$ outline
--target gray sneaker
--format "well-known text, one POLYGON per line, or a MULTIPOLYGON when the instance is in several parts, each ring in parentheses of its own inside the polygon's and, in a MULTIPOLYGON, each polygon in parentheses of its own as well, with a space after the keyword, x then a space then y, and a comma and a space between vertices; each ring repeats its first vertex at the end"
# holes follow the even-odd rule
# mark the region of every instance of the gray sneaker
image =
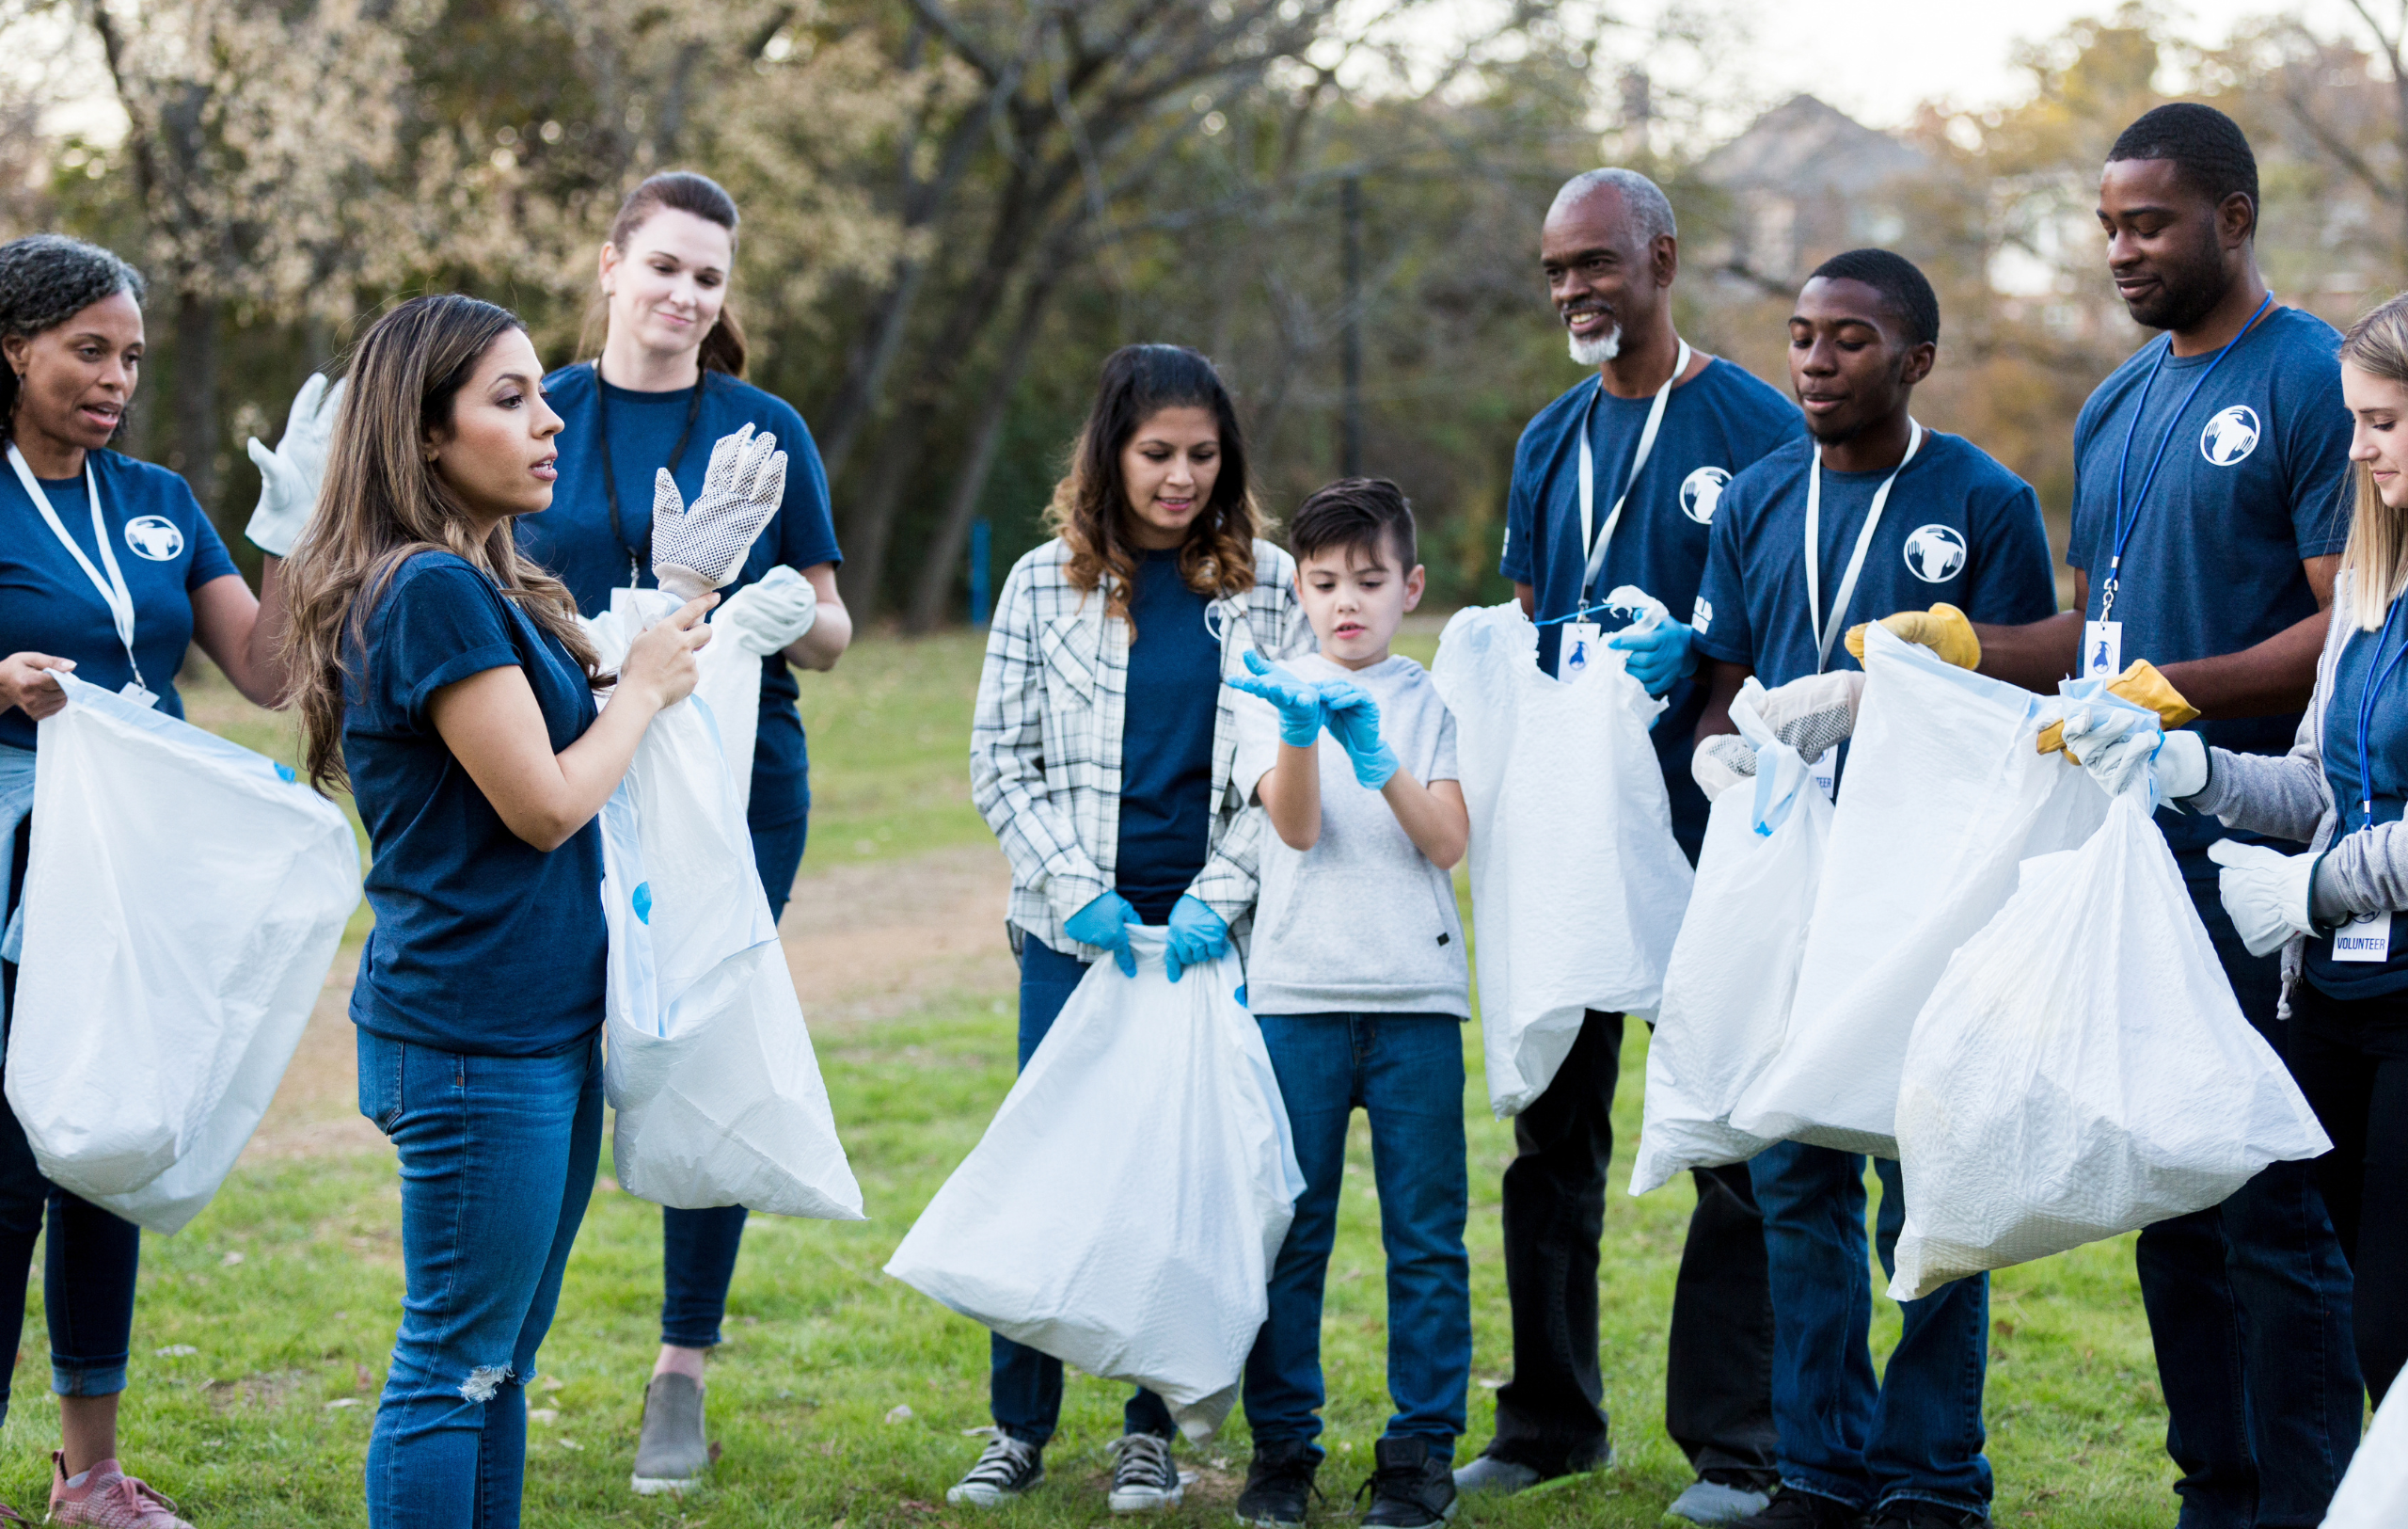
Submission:
POLYGON ((1541 1473, 1533 1468, 1483 1454, 1452 1473, 1457 1494, 1467 1496, 1479 1494, 1512 1495, 1538 1484, 1542 1478, 1541 1473))
POLYGON ((1731 1525, 1767 1507, 1771 1500, 1769 1492, 1701 1479, 1685 1489, 1664 1511, 1667 1524, 1685 1523, 1704 1526, 1731 1525))
POLYGON ((705 1427, 704 1387, 689 1376, 672 1373, 656 1376, 647 1385, 638 1451, 630 1484, 635 1492, 644 1495, 682 1491, 699 1486, 713 1458, 705 1427))

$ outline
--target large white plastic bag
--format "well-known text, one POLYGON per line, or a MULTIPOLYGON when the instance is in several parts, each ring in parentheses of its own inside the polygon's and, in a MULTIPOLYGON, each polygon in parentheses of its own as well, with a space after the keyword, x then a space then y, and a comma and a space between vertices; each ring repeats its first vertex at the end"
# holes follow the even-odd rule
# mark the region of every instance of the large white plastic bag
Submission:
POLYGON ((939 1191, 886 1265, 886 1272, 998 1332, 1098 1377, 1141 1384, 1161 1395, 1190 1437, 1210 1435, 1232 1407, 1244 1361, 1267 1314, 1267 1278, 1304 1187, 1281 1095, 1256 1023, 1235 998, 1244 975, 1234 952, 1169 980, 1163 964, 1164 932, 1141 928, 1131 934, 1138 972, 1126 978, 1109 959, 1091 965, 974 1148, 939 1191))
POLYGON ((23 949, 8 1050, 6 1094, 47 1178, 154 1232, 176 1232, 209 1202, 265 1112, 308 1022, 362 888, 358 845, 341 811, 273 760, 105 690, 62 677, 70 704, 39 725, 31 854, 23 899, 23 949))
POLYGON ((1782 1050, 1731 1113, 1733 1127, 1767 1139, 1794 1139, 1845 1151, 1895 1157, 1894 1121, 1901 1064, 1914 1022, 1954 951, 1988 922, 2012 893, 2021 858, 2081 845, 2103 819, 2107 799, 2083 772, 2035 748, 2048 702, 2029 692, 1956 668, 1875 624, 1867 633, 1865 689, 1846 762, 1782 1050))
POLYGON ((2242 1015, 2162 836, 2148 818, 2147 779, 2110 804, 2105 822, 2083 847, 2025 861, 2019 888, 1990 923, 1956 952, 1917 1020, 1903 1063, 1896 1127, 1907 1207, 1890 1294, 1917 1299, 1955 1278, 2038 1258, 2221 1202, 2272 1161, 2313 1158, 2331 1145, 2282 1061, 2242 1015))
POLYGON ((750 836, 709 712, 683 701, 654 716, 627 775, 602 812, 605 878, 601 892, 610 939, 606 1011, 606 1091, 614 1109, 613 1167, 622 1187, 642 1198, 682 1209, 740 1204, 760 1212, 834 1219, 863 1219, 861 1192, 848 1163, 789 971, 754 868, 750 836))
POLYGON ((2393 1384, 2353 1456, 2353 1463, 2332 1499, 2321 1529, 2398 1529, 2408 1522, 2408 1384, 2393 1384))
MULTIPOLYGON (((737 809, 741 814, 749 804, 759 713, 763 660, 742 648, 725 633, 715 629, 712 641, 697 655, 698 679, 694 694, 708 711, 717 729, 736 789, 737 809)), ((623 661, 627 645, 647 625, 678 609, 681 602, 664 591, 615 587, 609 614, 583 623, 596 643, 604 669, 615 669, 623 661)))
POLYGON ((1629 1192, 1638 1196, 1661 1186, 1681 1170, 1744 1162, 1771 1143, 1729 1125, 1731 1109, 1781 1049, 1833 812, 1798 751, 1778 741, 1755 709, 1764 689, 1751 678, 1730 712, 1740 732, 1757 749, 1755 779, 1725 791, 1712 805, 1693 892, 1667 968, 1661 1011, 1648 1051, 1643 1127, 1629 1192))
POLYGON ((1621 650, 1601 647, 1587 671, 1567 683, 1536 665, 1537 630, 1516 602, 1460 611, 1446 627, 1431 675, 1457 723, 1459 765, 1470 820, 1469 869, 1486 1070, 1493 1109, 1500 1119, 1516 1114, 1543 1093, 1577 1037, 1585 1011, 1624 1011, 1653 1018, 1661 1000, 1664 974, 1694 876, 1671 830, 1668 796, 1647 727, 1664 707, 1626 674, 1621 650))

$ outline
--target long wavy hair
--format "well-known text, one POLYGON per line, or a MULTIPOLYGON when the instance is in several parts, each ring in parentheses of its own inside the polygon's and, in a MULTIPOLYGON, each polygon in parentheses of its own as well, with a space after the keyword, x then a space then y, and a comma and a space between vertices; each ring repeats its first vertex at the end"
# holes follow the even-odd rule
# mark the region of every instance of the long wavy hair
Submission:
POLYGON ((425 455, 428 437, 452 421, 457 397, 494 342, 524 325, 508 310, 465 295, 434 295, 405 301, 379 319, 361 339, 348 363, 348 383, 334 430, 318 507, 281 572, 291 620, 283 643, 304 733, 305 762, 312 783, 323 790, 349 784, 340 742, 349 686, 359 681, 373 656, 364 652, 365 624, 404 560, 433 549, 455 553, 495 579, 502 594, 562 644, 598 683, 598 654, 579 626, 573 598, 565 587, 518 552, 507 518, 477 535, 470 514, 425 455))
MULTIPOLYGON (((715 181, 699 173, 680 170, 653 174, 627 194, 614 216, 607 241, 624 256, 634 235, 657 213, 664 210, 680 211, 724 228, 728 231, 732 252, 739 231, 739 213, 732 197, 715 181)), ((719 371, 739 378, 745 375, 749 345, 730 297, 723 298, 718 320, 700 343, 699 363, 705 371, 719 371)), ((590 307, 580 332, 578 353, 588 358, 599 357, 608 330, 608 298, 597 298, 590 307)))
POLYGON ((1143 423, 1164 408, 1190 406, 1208 409, 1218 422, 1221 465, 1212 496, 1193 523, 1178 562, 1182 581, 1198 595, 1228 597, 1242 594, 1255 583, 1253 540, 1267 528, 1250 486, 1244 437, 1230 396, 1209 358, 1194 349, 1165 344, 1133 344, 1115 351, 1104 362, 1098 394, 1072 450, 1069 474, 1056 486, 1045 522, 1070 549, 1066 578, 1082 593, 1104 588, 1109 614, 1127 620, 1141 552, 1130 536, 1133 510, 1120 465, 1123 451, 1143 423))
MULTIPOLYGON (((2339 569, 2351 576, 2347 616, 2365 631, 2381 630, 2392 600, 2408 585, 2408 511, 2395 510, 2383 502, 2368 464, 2353 463, 2346 494, 2352 520, 2339 569)), ((2376 377, 2408 388, 2408 292, 2392 297, 2360 318, 2344 336, 2339 358, 2376 377)))

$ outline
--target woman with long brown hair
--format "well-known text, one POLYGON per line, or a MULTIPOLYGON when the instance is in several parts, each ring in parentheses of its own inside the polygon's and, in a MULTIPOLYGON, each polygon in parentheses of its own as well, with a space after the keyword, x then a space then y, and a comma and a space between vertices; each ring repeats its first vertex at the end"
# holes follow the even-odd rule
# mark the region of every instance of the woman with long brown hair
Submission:
POLYGON ((310 778, 323 787, 349 783, 372 847, 366 892, 375 916, 352 996, 363 1111, 396 1143, 402 1176, 405 1306, 367 1457, 368 1517, 376 1529, 508 1529, 518 1522, 529 1383, 599 1161, 606 942, 598 812, 624 776, 653 716, 692 691, 711 596, 694 599, 635 640, 597 716, 595 656, 564 589, 516 551, 510 522, 550 502, 561 420, 544 402, 535 350, 514 314, 464 295, 404 302, 367 331, 352 358, 316 512, 283 568, 291 606, 290 660, 310 778))
MULTIPOLYGON (((1244 438, 1228 393, 1207 358, 1186 347, 1147 343, 1115 351, 1048 516, 1055 536, 1018 561, 997 598, 973 725, 973 796, 1013 866, 1010 920, 1021 964, 1019 1059, 1025 1066, 1091 962, 1108 956, 1133 972, 1128 928, 1167 924, 1169 975, 1213 958, 1251 919, 1263 819, 1232 786, 1237 720, 1223 677, 1247 675, 1245 653, 1281 659, 1312 647, 1289 555, 1266 540, 1248 480, 1244 438)), ((1042 1481, 1041 1451, 1056 1427, 1063 1381, 1060 1362, 996 1334, 991 1341, 990 1401, 998 1434, 948 1499, 985 1507, 1017 1496, 1042 1481)), ((1177 1429, 1162 1399, 1141 1390, 1127 1405, 1109 1501, 1121 1513, 1176 1505, 1181 1491, 1168 1448, 1177 1429)))

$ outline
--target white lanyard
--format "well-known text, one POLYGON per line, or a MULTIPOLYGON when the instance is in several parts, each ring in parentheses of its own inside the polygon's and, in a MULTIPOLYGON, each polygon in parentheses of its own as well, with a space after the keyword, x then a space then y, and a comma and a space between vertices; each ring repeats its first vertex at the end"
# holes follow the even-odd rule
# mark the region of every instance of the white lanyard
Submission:
POLYGON ((1842 629, 1864 562, 1894 481, 1916 454, 1924 436, 1923 427, 1909 417, 1910 436, 1909 448, 1898 465, 1877 488, 1845 570, 1829 620, 1824 620, 1820 601, 1819 535, 1820 447, 1817 443, 1811 453, 1804 536, 1805 568, 1810 613, 1810 631, 1818 641, 1817 674, 1822 673, 1842 629))
POLYGON ((95 540, 107 577, 98 568, 72 539, 14 441, 8 445, 8 457, 23 487, 55 535, 75 561, 109 610, 134 673, 134 684, 147 691, 135 653, 135 617, 134 600, 113 552, 88 451, 86 454, 84 473, 95 540))
POLYGON ((1612 505, 1602 530, 1593 532, 1594 467, 1590 428, 1597 398, 1604 394, 1602 375, 1584 413, 1580 423, 1577 486, 1582 544, 1586 556, 1579 605, 1585 618, 1592 590, 1602 570, 1605 554, 1633 485, 1648 460, 1659 430, 1671 390, 1689 366, 1691 350, 1685 340, 1679 341, 1674 371, 1656 391, 1621 494, 1612 505))

